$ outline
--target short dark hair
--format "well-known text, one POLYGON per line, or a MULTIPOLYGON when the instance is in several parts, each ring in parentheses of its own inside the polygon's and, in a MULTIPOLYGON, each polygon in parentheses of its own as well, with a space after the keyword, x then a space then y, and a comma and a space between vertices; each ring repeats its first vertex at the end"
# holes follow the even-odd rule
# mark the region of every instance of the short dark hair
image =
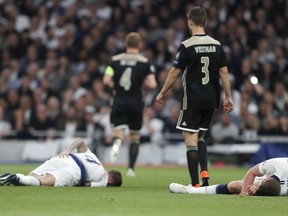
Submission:
POLYGON ((109 171, 108 172, 109 175, 112 179, 112 181, 108 183, 107 187, 108 186, 121 186, 122 184, 122 176, 120 172, 116 170, 111 170, 109 171))
POLYGON ((139 48, 141 41, 141 35, 139 33, 135 32, 131 32, 126 36, 125 41, 126 45, 131 48, 139 48))
POLYGON ((205 26, 207 18, 207 13, 205 9, 201 7, 198 6, 196 7, 191 8, 188 12, 187 17, 189 19, 195 23, 195 25, 203 27, 205 26))
POLYGON ((280 195, 280 191, 281 189, 280 184, 276 179, 272 178, 271 178, 269 179, 268 179, 259 186, 259 188, 254 195, 257 196, 278 196, 280 195))

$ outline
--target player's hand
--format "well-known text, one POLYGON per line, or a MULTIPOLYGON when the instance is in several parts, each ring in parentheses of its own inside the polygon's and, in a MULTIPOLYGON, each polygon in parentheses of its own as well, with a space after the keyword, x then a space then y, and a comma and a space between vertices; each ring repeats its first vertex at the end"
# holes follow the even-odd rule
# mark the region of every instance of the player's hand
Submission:
POLYGON ((156 101, 160 104, 162 104, 165 98, 164 99, 164 94, 160 92, 156 98, 156 101))
POLYGON ((249 185, 247 189, 247 192, 249 196, 250 196, 254 195, 259 188, 257 186, 253 185, 249 185))
POLYGON ((56 157, 62 158, 69 157, 70 152, 66 151, 62 151, 64 152, 59 153, 56 157))
POLYGON ((248 196, 249 194, 247 192, 243 191, 241 191, 239 195, 242 196, 248 196))
POLYGON ((230 113, 232 110, 233 112, 234 106, 232 99, 228 98, 229 99, 225 99, 223 103, 223 107, 225 112, 228 113, 230 113))

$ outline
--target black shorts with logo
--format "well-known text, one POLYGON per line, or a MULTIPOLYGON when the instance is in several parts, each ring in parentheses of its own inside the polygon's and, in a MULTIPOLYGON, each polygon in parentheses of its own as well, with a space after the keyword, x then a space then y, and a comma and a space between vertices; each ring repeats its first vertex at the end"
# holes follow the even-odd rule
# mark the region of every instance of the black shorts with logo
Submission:
POLYGON ((207 131, 211 122, 214 113, 214 109, 196 109, 192 107, 188 107, 190 108, 186 110, 180 110, 180 112, 176 128, 185 131, 196 132, 203 131, 207 131))

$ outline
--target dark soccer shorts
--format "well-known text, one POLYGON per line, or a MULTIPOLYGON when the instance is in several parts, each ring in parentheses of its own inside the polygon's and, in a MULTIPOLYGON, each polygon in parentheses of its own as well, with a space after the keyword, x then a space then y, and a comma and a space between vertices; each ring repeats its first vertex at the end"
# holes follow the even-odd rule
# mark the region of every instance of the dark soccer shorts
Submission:
POLYGON ((214 109, 198 109, 190 108, 187 110, 180 110, 180 112, 176 128, 181 130, 184 131, 196 132, 203 131, 207 131, 211 122, 214 113, 214 109))
POLYGON ((113 104, 111 113, 110 118, 112 129, 121 128, 127 126, 128 126, 130 130, 135 131, 140 131, 141 127, 142 127, 143 117, 144 106, 144 102, 139 100, 138 101, 134 100, 128 100, 130 101, 125 100, 121 101, 118 100, 113 104))

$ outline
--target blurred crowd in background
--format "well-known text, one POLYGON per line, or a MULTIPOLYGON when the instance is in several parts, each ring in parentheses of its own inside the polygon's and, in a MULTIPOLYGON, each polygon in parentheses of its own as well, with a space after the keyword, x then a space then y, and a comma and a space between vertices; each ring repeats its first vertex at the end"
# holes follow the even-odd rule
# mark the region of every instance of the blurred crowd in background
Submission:
POLYGON ((206 32, 221 42, 227 55, 235 110, 230 114, 224 114, 221 107, 215 116, 206 139, 208 144, 225 143, 257 142, 260 135, 279 136, 288 135, 288 0, 221 0, 217 1, 207 0, 65 0, 26 0, 20 1, 0 0, 0 139, 53 139, 61 137, 73 137, 80 134, 89 137, 97 137, 99 142, 109 146, 111 139, 111 131, 109 118, 112 94, 111 90, 103 88, 102 77, 111 56, 125 50, 124 39, 127 33, 133 31, 140 32, 143 38, 143 47, 142 52, 157 68, 158 89, 152 92, 145 92, 145 102, 147 106, 144 113, 144 120, 141 132, 143 142, 154 142, 158 144, 170 143, 175 144, 182 142, 181 132, 175 128, 178 117, 181 97, 182 86, 181 77, 169 93, 165 103, 161 105, 155 102, 155 97, 162 86, 180 43, 189 37, 186 14, 189 8, 199 5, 207 9, 208 15, 206 32))

